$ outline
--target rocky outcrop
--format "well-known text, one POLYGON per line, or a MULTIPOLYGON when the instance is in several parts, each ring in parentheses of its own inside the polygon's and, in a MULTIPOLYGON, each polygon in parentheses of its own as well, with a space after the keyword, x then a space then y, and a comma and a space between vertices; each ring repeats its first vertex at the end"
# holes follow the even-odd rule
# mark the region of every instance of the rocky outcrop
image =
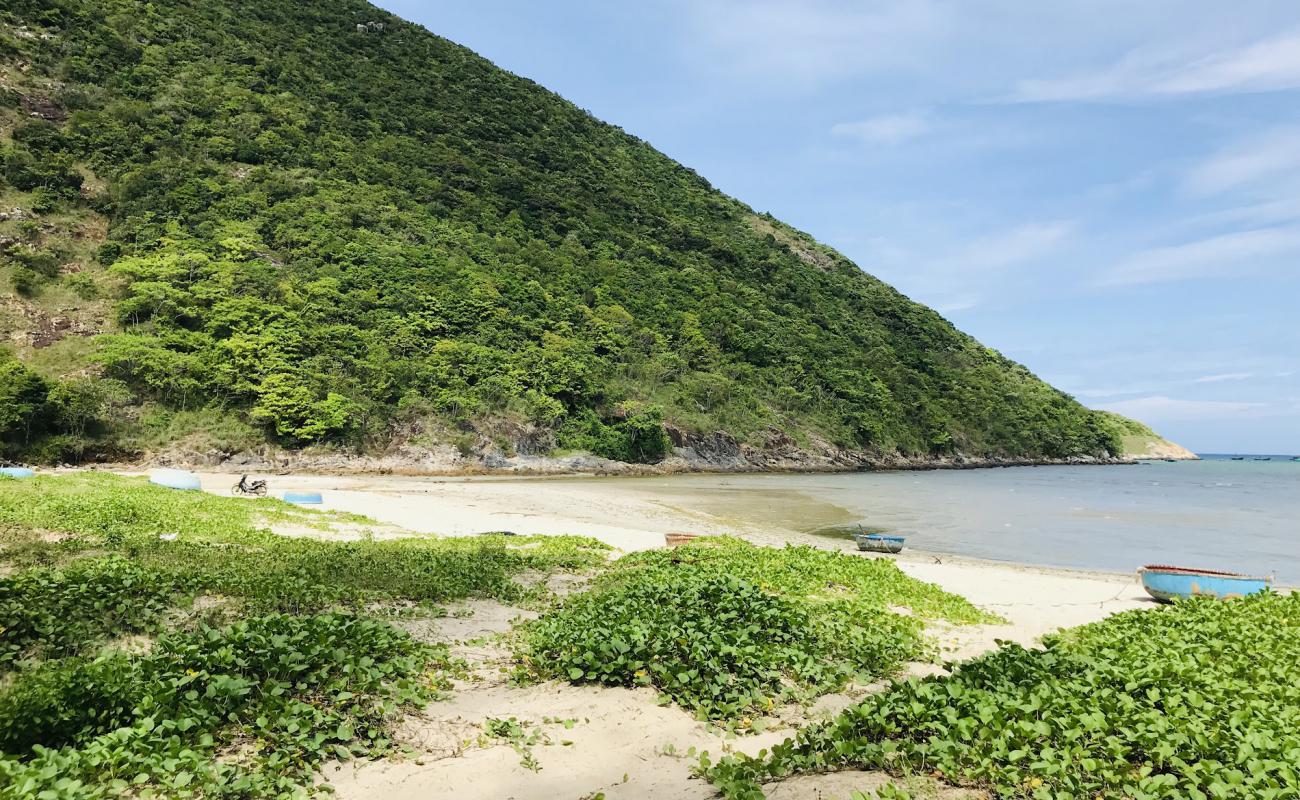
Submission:
POLYGON ((379 454, 360 454, 333 447, 317 447, 295 450, 266 446, 253 451, 230 452, 176 448, 149 456, 144 460, 145 466, 172 466, 236 472, 335 472, 425 475, 519 474, 534 475, 583 473, 605 475, 668 474, 692 472, 833 472, 871 470, 963 469, 1052 464, 1103 464, 1130 463, 1132 459, 1101 459, 1088 456, 1060 459, 954 453, 935 457, 847 450, 816 439, 801 444, 781 430, 771 430, 759 444, 743 443, 724 431, 701 434, 666 425, 665 430, 673 446, 672 454, 656 464, 629 464, 585 453, 548 455, 553 444, 527 425, 509 430, 511 447, 507 450, 501 444, 505 428, 496 429, 493 436, 480 435, 468 450, 445 444, 423 446, 406 442, 379 454))
POLYGON ((1125 455, 1129 460, 1199 460, 1199 456, 1178 444, 1162 439, 1147 439, 1135 445, 1125 442, 1128 450, 1125 455))

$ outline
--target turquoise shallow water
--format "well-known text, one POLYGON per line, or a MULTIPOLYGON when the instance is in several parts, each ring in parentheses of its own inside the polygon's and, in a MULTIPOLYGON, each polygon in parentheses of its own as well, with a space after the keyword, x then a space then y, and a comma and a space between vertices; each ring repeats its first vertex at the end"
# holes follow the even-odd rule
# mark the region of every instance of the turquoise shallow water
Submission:
POLYGON ((1148 563, 1165 563, 1264 574, 1275 572, 1280 585, 1300 586, 1300 464, 1281 456, 1267 462, 1210 458, 1195 462, 1159 462, 1118 466, 1063 466, 923 472, 888 472, 818 475, 690 476, 654 481, 680 498, 694 489, 730 497, 727 506, 738 516, 782 512, 782 507, 799 509, 798 497, 813 502, 802 527, 809 530, 827 525, 826 515, 812 510, 829 503, 844 510, 846 519, 907 534, 910 547, 988 559, 1075 568, 1126 572, 1148 563))

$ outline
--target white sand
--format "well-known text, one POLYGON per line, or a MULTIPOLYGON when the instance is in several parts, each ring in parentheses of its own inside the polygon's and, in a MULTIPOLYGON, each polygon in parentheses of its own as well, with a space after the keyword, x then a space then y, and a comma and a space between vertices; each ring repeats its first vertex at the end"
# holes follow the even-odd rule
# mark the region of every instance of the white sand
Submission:
MULTIPOLYGON (((791 735, 791 727, 743 737, 726 737, 674 707, 657 705, 652 692, 549 684, 522 688, 509 686, 501 677, 504 653, 482 644, 460 650, 476 667, 476 679, 459 686, 452 700, 431 705, 423 717, 411 721, 404 736, 418 754, 412 759, 327 766, 323 775, 344 799, 424 800, 428 798, 545 800, 589 797, 600 791, 607 798, 713 798, 709 785, 690 776, 695 759, 682 756, 691 746, 717 756, 730 749, 753 753, 791 735), (526 769, 515 749, 482 737, 484 720, 514 716, 545 732, 547 741, 529 748, 541 770, 526 769), (549 719, 577 719, 571 730, 549 719)), ((718 513, 716 508, 679 491, 657 493, 652 482, 611 479, 439 479, 374 476, 293 476, 267 476, 273 496, 288 490, 320 490, 325 508, 353 512, 414 531, 452 535, 501 530, 525 534, 579 534, 593 536, 625 551, 662 546, 665 532, 730 533, 767 545, 794 540, 852 552, 851 544, 800 533, 788 525, 794 515, 718 513)), ((965 659, 991 649, 998 638, 1032 644, 1045 633, 1095 620, 1125 609, 1151 607, 1134 577, 1029 567, 907 552, 895 560, 911 576, 934 583, 1006 618, 1009 624, 931 629, 949 659, 965 659)), ((773 800, 840 797, 879 785, 879 775, 850 773, 808 777, 770 788, 773 800)), ((506 629, 517 611, 478 603, 473 617, 443 621, 434 634, 443 639, 468 638, 506 629)), ((204 474, 204 489, 225 494, 238 477, 225 474, 204 474)), ((853 700, 836 695, 821 702, 820 711, 830 714, 853 700)), ((935 796, 955 798, 980 795, 946 790, 935 796)), ((938 671, 937 665, 913 665, 914 674, 938 671)), ((775 498, 773 504, 798 505, 800 498, 775 498)), ((830 514, 835 511, 808 507, 806 514, 830 514)))

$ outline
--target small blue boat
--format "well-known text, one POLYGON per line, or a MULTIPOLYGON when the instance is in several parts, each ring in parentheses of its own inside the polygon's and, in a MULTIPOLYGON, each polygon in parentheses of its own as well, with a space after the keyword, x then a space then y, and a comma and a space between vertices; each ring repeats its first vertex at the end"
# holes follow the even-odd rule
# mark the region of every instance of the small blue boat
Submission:
POLYGON ((166 468, 151 470, 149 477, 150 483, 168 488, 179 490, 194 491, 201 490, 200 480, 196 474, 187 470, 166 468))
POLYGON ((857 545, 859 550, 872 552, 899 553, 903 548, 906 537, 879 534, 853 534, 853 538, 857 545))
POLYGON ((28 468, 18 467, 0 467, 0 476, 12 478, 29 478, 34 476, 34 471, 28 468))
POLYGON ((1254 577, 1236 573, 1186 568, 1164 565, 1148 565, 1139 570, 1144 588, 1155 599, 1165 602, 1197 596, 1207 596, 1223 599, 1237 598, 1264 591, 1272 584, 1272 577, 1254 577))
POLYGON ((287 502, 302 505, 318 505, 323 503, 323 498, 321 492, 299 491, 288 491, 283 494, 283 499, 287 502))

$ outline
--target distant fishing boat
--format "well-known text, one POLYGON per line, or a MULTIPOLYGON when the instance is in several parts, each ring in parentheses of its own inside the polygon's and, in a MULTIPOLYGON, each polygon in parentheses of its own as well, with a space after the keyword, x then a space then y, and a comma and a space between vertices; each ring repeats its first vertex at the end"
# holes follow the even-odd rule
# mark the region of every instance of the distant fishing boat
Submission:
POLYGON ((899 553, 903 548, 906 537, 880 534, 860 534, 853 534, 853 538, 857 545, 859 550, 872 552, 899 553))
POLYGON ((1235 598, 1264 591, 1270 586, 1273 577, 1254 577, 1236 573, 1161 565, 1148 565, 1139 570, 1144 588, 1155 599, 1166 602, 1198 596, 1208 596, 1223 599, 1235 598))
POLYGON ((1258 458, 1254 458, 1251 460, 1258 461, 1271 461, 1271 457, 1256 457, 1258 458))
POLYGON ((1233 461, 1244 461, 1244 457, 1240 456, 1236 457, 1231 457, 1232 462, 1233 461))

